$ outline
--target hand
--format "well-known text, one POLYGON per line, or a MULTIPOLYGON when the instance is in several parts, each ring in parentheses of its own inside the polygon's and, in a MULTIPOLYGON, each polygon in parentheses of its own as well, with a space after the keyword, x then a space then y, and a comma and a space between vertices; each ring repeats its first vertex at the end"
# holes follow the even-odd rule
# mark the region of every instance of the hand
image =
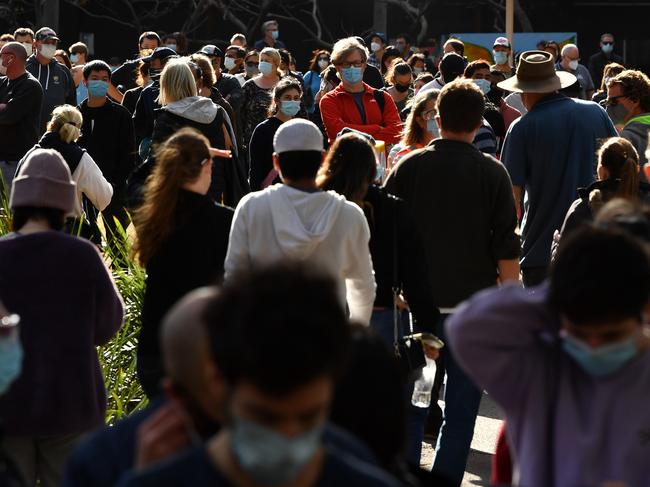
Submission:
POLYGON ((439 349, 430 346, 423 342, 422 344, 423 346, 423 350, 426 357, 432 360, 437 360, 439 357, 439 353, 440 355, 439 349))
POLYGON ((159 409, 150 417, 140 425, 137 432, 136 453, 136 470, 141 470, 165 459, 188 447, 191 443, 189 432, 189 421, 186 414, 178 404, 170 402, 159 409))
POLYGON ((211 157, 226 158, 228 159, 232 157, 232 153, 230 150, 226 150, 214 148, 209 148, 210 153, 211 157))

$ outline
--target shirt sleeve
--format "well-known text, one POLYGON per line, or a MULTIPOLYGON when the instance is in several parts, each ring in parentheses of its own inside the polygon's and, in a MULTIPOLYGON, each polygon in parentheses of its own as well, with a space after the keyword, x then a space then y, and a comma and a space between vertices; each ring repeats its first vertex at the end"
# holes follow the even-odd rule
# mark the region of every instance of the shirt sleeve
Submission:
POLYGON ((249 241, 247 215, 247 204, 248 198, 244 197, 238 205, 235 211, 231 227, 229 239, 228 248, 224 265, 224 279, 227 280, 237 273, 250 269, 249 241))
POLYGON ((371 255, 369 249, 370 231, 365 217, 359 208, 358 229, 357 235, 352 234, 348 242, 349 248, 348 265, 345 276, 346 280, 346 298, 350 313, 350 319, 365 325, 369 325, 375 298, 376 286, 371 255))
POLYGON ((113 195, 113 188, 110 183, 106 180, 98 166, 89 154, 85 152, 76 171, 77 175, 77 184, 79 189, 89 198, 91 202, 99 211, 103 211, 110 203, 113 195))
POLYGON ((39 82, 31 83, 26 79, 19 88, 17 86, 12 98, 7 101, 4 109, 0 111, 0 125, 12 125, 27 117, 32 117, 35 112, 40 113, 43 97, 43 90, 39 82), (33 107, 28 109, 27 107, 33 107))
POLYGON ((521 131, 520 120, 514 121, 506 135, 501 155, 501 159, 509 174, 513 185, 520 187, 525 187, 528 175, 527 166, 527 157, 524 142, 521 131))

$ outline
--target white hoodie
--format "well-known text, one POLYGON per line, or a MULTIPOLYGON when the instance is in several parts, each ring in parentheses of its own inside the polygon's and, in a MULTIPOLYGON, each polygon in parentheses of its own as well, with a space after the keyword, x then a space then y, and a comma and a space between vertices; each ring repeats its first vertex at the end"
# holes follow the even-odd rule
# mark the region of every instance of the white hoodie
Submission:
POLYGON ((375 296, 375 283, 368 243, 370 234, 366 219, 359 207, 332 191, 305 192, 282 184, 276 184, 261 191, 248 194, 239 203, 235 211, 225 263, 225 274, 226 280, 236 272, 284 260, 306 261, 337 278, 341 302, 348 305, 351 319, 369 325, 375 296))

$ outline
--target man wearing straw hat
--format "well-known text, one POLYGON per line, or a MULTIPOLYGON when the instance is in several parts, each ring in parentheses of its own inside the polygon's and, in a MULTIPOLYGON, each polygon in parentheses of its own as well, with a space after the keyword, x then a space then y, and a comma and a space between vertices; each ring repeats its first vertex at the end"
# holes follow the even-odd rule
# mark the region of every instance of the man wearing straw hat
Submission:
POLYGON ((614 126, 604 110, 597 103, 569 98, 559 93, 560 89, 573 85, 577 78, 569 72, 555 72, 552 54, 541 51, 522 52, 515 76, 498 83, 498 87, 508 91, 521 93, 521 99, 529 112, 512 124, 507 133, 502 152, 502 161, 510 173, 522 229, 522 246, 521 269, 525 286, 539 285, 545 278, 550 258, 550 250, 554 231, 561 227, 566 212, 577 196, 576 188, 587 186, 595 180, 596 161, 595 157, 596 151, 603 139, 617 135, 614 126), (523 212, 520 206, 523 199, 523 212))

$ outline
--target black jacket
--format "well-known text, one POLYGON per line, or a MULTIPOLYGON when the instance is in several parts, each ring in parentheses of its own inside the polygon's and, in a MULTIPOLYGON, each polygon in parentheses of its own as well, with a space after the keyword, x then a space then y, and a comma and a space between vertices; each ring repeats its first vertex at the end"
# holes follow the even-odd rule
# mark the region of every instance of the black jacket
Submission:
POLYGON ((173 231, 146 266, 147 276, 142 312, 142 326, 139 337, 138 356, 160 358, 159 341, 159 332, 161 319, 174 303, 188 292, 199 287, 216 283, 223 275, 230 228, 233 216, 233 210, 216 204, 207 197, 193 192, 181 190, 179 194, 174 223, 173 231))
POLYGON ((40 128, 41 107, 43 102, 43 90, 40 84, 29 72, 13 80, 6 77, 0 77, 0 104, 6 104, 5 108, 0 111, 0 131, 2 143, 0 145, 0 160, 13 161, 19 161, 25 154, 38 140, 41 133, 40 128))
POLYGON ((135 111, 137 103, 144 87, 140 86, 126 91, 124 94, 122 102, 122 106, 126 108, 133 117, 135 111))
POLYGON ((76 93, 76 87, 71 72, 66 66, 59 63, 53 58, 47 65, 41 65, 37 60, 36 55, 32 55, 27 61, 26 68, 39 82, 43 89, 43 102, 41 107, 40 126, 40 130, 39 135, 45 132, 53 110, 59 105, 68 104, 73 106, 77 106, 76 93))
POLYGON ((122 201, 127 178, 135 166, 135 140, 132 119, 127 109, 107 98, 106 104, 98 108, 89 108, 87 99, 78 107, 83 117, 82 133, 78 142, 81 147, 85 148, 101 170, 104 176, 114 187, 114 202, 122 201))
POLYGON ((426 258, 419 233, 408 212, 403 200, 389 194, 383 189, 373 185, 369 189, 363 203, 363 209, 369 225, 371 236, 369 244, 377 286, 374 307, 393 309, 393 285, 401 288, 413 314, 417 331, 434 332, 439 313, 434 304, 433 295, 427 271, 426 258))
MULTIPOLYGON (((585 224, 593 221, 594 215, 603 205, 616 196, 620 180, 614 179, 608 179, 595 182, 588 187, 578 189, 578 194, 579 198, 572 204, 567 213, 560 233, 562 238, 564 238, 585 224), (597 189, 601 194, 596 194, 597 189)), ((650 204, 650 184, 643 182, 639 182, 639 198, 642 203, 647 205, 650 204)), ((553 253, 557 246, 557 241, 553 247, 553 253)))
POLYGON ((386 187, 389 192, 405 200, 407 208, 421 235, 435 301, 439 307, 452 308, 478 291, 495 285, 498 277, 498 261, 516 259, 520 252, 520 240, 516 233, 517 217, 510 178, 504 166, 491 156, 482 153, 471 144, 447 139, 436 139, 427 146, 404 157, 387 178, 386 187))
MULTIPOLYGON (((250 142, 248 155, 250 168, 249 177, 250 186, 252 191, 257 191, 262 189, 261 185, 273 167, 273 140, 275 134, 283 122, 276 117, 270 117, 259 124, 253 132, 250 142)), ((279 181, 277 175, 272 184, 279 181)))

